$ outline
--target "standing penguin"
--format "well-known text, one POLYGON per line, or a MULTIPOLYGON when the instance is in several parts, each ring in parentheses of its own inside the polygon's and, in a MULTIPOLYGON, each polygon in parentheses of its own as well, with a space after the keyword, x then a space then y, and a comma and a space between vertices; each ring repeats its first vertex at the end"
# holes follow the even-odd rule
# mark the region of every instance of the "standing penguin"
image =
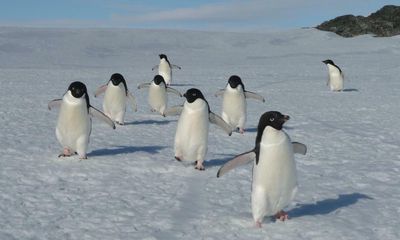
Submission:
POLYGON ((56 128, 56 136, 63 148, 63 152, 58 157, 66 157, 77 153, 81 159, 87 159, 86 153, 92 126, 91 117, 92 116, 96 117, 103 121, 115 129, 115 126, 112 120, 95 108, 90 105, 89 98, 85 84, 79 81, 71 83, 67 91, 64 95, 62 99, 56 99, 49 102, 48 107, 50 110, 54 107, 60 107, 60 110, 56 128))
POLYGON ((207 152, 208 142, 209 122, 213 123, 217 125, 230 135, 231 135, 231 128, 222 118, 210 111, 210 108, 206 100, 200 90, 193 88, 188 90, 184 95, 186 99, 184 105, 171 108, 166 111, 165 115, 172 115, 181 113, 177 124, 177 128, 175 138, 175 157, 178 161, 185 160, 192 160, 196 162, 195 169, 204 170, 203 162, 207 152))
POLYGON ((138 86, 138 89, 145 88, 149 88, 148 102, 151 107, 151 111, 156 111, 163 115, 168 103, 167 92, 170 92, 182 97, 182 94, 177 90, 167 86, 164 80, 164 78, 160 75, 156 75, 151 83, 143 83, 138 86))
POLYGON ((101 86, 97 89, 95 93, 95 97, 96 97, 105 92, 103 104, 103 110, 105 114, 118 124, 123 125, 124 123, 124 118, 126 110, 126 102, 130 101, 133 111, 137 111, 136 101, 133 95, 129 91, 125 80, 123 76, 119 73, 114 73, 111 77, 107 84, 101 86))
POLYGON ((247 98, 251 98, 259 100, 265 103, 265 99, 261 96, 257 94, 252 92, 246 91, 241 79, 239 76, 233 75, 229 79, 227 84, 225 88, 218 91, 215 96, 223 95, 223 99, 222 112, 221 116, 233 129, 237 128, 242 135, 244 132, 244 127, 246 120, 247 98))
POLYGON ((254 159, 252 183, 252 187, 251 202, 253 218, 257 227, 261 227, 264 216, 273 216, 283 221, 287 219, 288 215, 282 210, 292 201, 297 189, 297 179, 296 168, 294 158, 294 153, 306 154, 307 149, 305 145, 300 143, 292 143, 289 136, 282 130, 282 126, 290 117, 275 111, 265 112, 260 118, 254 149, 239 155, 222 166, 217 173, 218 178, 228 171, 238 166, 249 162, 254 159))
POLYGON ((342 91, 344 87, 344 76, 342 71, 332 60, 328 59, 328 60, 321 61, 326 64, 328 68, 328 72, 329 76, 327 84, 328 85, 330 86, 331 91, 342 91))
POLYGON ((160 63, 152 68, 152 70, 156 69, 158 66, 158 74, 162 76, 163 77, 166 84, 168 86, 171 84, 172 80, 172 69, 175 68, 180 69, 182 68, 178 66, 170 63, 166 55, 165 54, 161 54, 159 55, 160 59, 160 63))

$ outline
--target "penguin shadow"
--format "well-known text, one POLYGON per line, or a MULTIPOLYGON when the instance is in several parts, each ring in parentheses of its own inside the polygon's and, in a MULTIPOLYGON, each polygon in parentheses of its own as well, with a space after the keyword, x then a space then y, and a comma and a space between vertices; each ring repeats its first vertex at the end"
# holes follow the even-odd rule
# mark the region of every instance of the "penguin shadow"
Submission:
POLYGON ((359 92, 359 90, 354 88, 351 88, 347 89, 343 89, 342 92, 359 92))
MULTIPOLYGON (((256 127, 251 127, 253 128, 249 128, 245 129, 245 134, 246 132, 253 133, 258 131, 258 128, 256 127)), ((291 130, 295 128, 290 126, 285 126, 284 124, 283 129, 287 130, 291 130)))
POLYGON ((224 165, 227 162, 233 159, 236 155, 230 154, 220 154, 228 157, 223 158, 213 159, 206 161, 205 160, 203 164, 205 168, 209 167, 216 167, 224 165))
POLYGON ((125 123, 125 125, 154 125, 152 124, 161 125, 165 125, 171 122, 176 121, 178 120, 137 120, 139 121, 134 121, 125 123))
POLYGON ((339 194, 338 198, 332 199, 327 199, 320 201, 315 202, 317 203, 305 204, 300 204, 295 208, 289 211, 288 213, 291 218, 297 218, 305 216, 321 215, 325 215, 333 212, 341 208, 347 207, 351 205, 355 204, 360 200, 365 199, 372 200, 374 199, 367 195, 360 193, 352 193, 350 194, 339 194))
POLYGON ((116 147, 95 150, 89 153, 88 152, 88 157, 101 156, 107 156, 125 154, 139 152, 145 152, 151 154, 157 154, 163 149, 168 148, 165 146, 114 146, 116 147))
POLYGON ((192 84, 177 84, 173 83, 169 85, 172 87, 193 87, 197 85, 192 84))

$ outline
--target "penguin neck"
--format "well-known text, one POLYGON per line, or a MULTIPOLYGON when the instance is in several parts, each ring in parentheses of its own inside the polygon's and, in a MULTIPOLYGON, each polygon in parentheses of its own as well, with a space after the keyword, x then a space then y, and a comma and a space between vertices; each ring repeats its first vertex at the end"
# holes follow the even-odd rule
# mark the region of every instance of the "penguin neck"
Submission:
POLYGON ((329 64, 327 64, 328 68, 328 71, 331 73, 340 73, 340 71, 336 66, 329 64))
POLYGON ((194 102, 190 103, 186 101, 185 104, 186 108, 191 112, 192 111, 199 111, 205 109, 207 109, 207 105, 206 102, 201 99, 196 99, 194 102))
POLYGON ((83 97, 79 98, 75 98, 70 92, 69 90, 64 96, 63 99, 64 101, 71 105, 77 105, 84 104, 85 102, 84 98, 83 97))
POLYGON ((281 144, 286 138, 286 133, 282 130, 278 130, 270 126, 266 126, 263 132, 262 140, 261 140, 263 144, 268 145, 274 145, 281 144))

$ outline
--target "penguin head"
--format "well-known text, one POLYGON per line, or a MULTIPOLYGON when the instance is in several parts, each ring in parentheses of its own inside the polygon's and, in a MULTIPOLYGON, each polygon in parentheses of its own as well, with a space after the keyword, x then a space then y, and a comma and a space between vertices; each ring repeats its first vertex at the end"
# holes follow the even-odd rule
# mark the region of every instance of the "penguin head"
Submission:
POLYGON ((328 59, 323 61, 322 62, 326 64, 330 64, 334 66, 335 66, 334 62, 332 60, 328 59))
POLYGON ((110 80, 114 86, 118 86, 121 82, 125 82, 125 80, 123 76, 119 73, 115 73, 111 76, 110 80))
POLYGON ((284 115, 277 111, 270 111, 265 113, 260 117, 260 118, 258 126, 258 132, 261 133, 262 133, 267 126, 270 126, 277 130, 281 130, 284 123, 290 119, 291 118, 287 115, 284 115))
POLYGON ((159 54, 160 59, 164 59, 163 58, 166 60, 168 60, 167 56, 164 54, 159 54))
POLYGON ((189 103, 193 103, 195 100, 199 99, 199 98, 204 100, 205 102, 205 99, 203 95, 200 90, 195 88, 190 88, 192 89, 187 90, 185 94, 183 95, 189 103))
POLYGON ((161 85, 159 84, 164 83, 164 85, 166 85, 164 79, 161 75, 156 75, 153 80, 153 82, 157 85, 161 85))
POLYGON ((229 84, 231 88, 235 89, 236 88, 240 85, 241 85, 243 90, 244 90, 244 86, 240 77, 236 75, 233 75, 229 78, 228 83, 229 84))
POLYGON ((87 96, 87 90, 86 85, 81 82, 77 81, 72 83, 71 83, 68 89, 68 91, 70 91, 72 96, 76 98, 81 98, 85 93, 87 96))

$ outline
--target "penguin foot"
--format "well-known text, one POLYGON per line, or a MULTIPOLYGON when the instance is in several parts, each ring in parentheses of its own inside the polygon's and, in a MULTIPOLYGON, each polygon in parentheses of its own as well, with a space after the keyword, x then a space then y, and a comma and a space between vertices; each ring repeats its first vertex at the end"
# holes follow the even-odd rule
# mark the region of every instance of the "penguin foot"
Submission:
POLYGON ((275 216, 276 219, 282 221, 288 220, 288 213, 286 213, 286 212, 282 210, 278 212, 275 216))
POLYGON ((175 159, 178 161, 182 161, 182 159, 180 157, 176 156, 175 155, 175 159))
POLYGON ((255 225, 257 229, 258 228, 261 228, 262 226, 262 225, 260 221, 256 221, 255 225))
POLYGON ((71 149, 65 148, 64 148, 62 153, 58 155, 58 158, 63 157, 69 157, 73 155, 70 150, 71 149))
POLYGON ((196 164, 195 169, 202 171, 206 170, 205 169, 205 168, 202 164, 202 163, 199 164, 197 160, 195 163, 196 164))
POLYGON ((244 128, 239 128, 239 132, 240 134, 244 134, 245 130, 244 128))
POLYGON ((122 122, 116 121, 117 124, 123 126, 124 124, 124 122, 122 122))

